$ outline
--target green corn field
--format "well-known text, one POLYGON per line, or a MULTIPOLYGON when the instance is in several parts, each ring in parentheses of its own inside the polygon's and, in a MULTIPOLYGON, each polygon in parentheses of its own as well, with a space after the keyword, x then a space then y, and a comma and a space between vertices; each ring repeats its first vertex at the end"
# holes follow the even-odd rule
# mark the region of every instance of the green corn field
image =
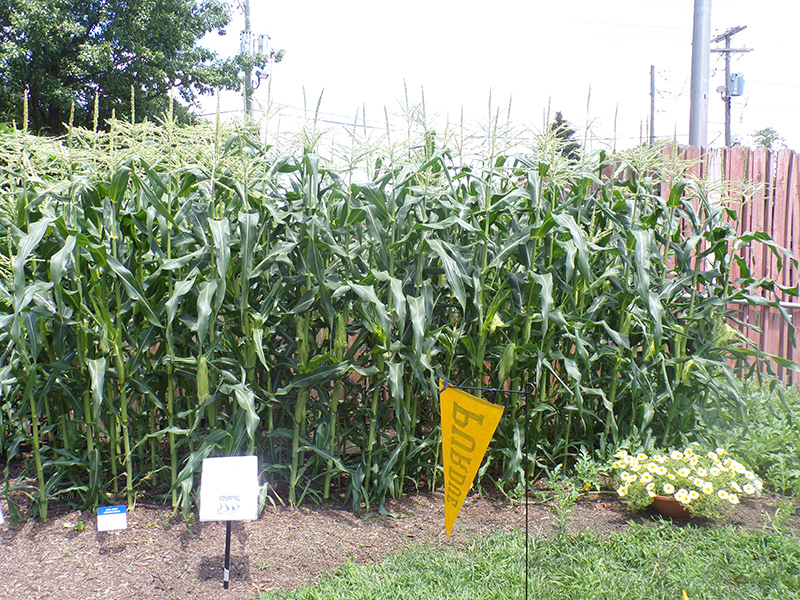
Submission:
POLYGON ((48 502, 66 499, 86 509, 147 494, 163 495, 175 508, 192 509, 202 458, 217 455, 258 454, 265 486, 294 505, 342 495, 357 512, 411 489, 433 489, 442 482, 437 382, 533 391, 527 396, 496 394, 506 410, 478 477, 507 491, 541 467, 567 463, 583 448, 604 453, 627 439, 668 446, 721 406, 739 406, 738 380, 767 367, 762 354, 725 323, 731 301, 776 304, 760 293, 778 284, 753 278, 735 254, 747 244, 762 244, 780 260, 792 260, 763 233, 737 234, 734 209, 710 201, 702 185, 686 180, 660 149, 611 156, 599 152, 572 166, 553 152, 504 153, 492 146, 477 158, 447 150, 451 143, 428 131, 417 150, 365 150, 359 170, 324 157, 312 149, 270 147, 251 130, 220 125, 180 128, 167 117, 162 125, 110 122, 107 131, 72 130, 62 139, 38 138, 9 126, 0 131, 0 462, 5 468, 0 495, 25 494, 41 519, 46 519, 48 502))

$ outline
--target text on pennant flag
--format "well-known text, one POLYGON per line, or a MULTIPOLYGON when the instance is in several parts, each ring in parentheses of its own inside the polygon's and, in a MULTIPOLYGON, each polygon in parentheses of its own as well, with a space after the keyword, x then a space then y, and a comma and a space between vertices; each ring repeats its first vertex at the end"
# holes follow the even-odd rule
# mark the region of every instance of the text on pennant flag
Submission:
POLYGON ((448 538, 460 509, 470 488, 503 412, 503 408, 455 388, 440 384, 440 403, 442 426, 443 457, 445 481, 445 519, 446 531, 448 538))

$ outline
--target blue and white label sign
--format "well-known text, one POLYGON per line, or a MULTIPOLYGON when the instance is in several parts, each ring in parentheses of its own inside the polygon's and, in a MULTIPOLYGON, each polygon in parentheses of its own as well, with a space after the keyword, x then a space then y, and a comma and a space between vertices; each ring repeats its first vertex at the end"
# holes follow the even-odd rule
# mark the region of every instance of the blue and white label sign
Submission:
POLYGON ((2 511, 2 509, 0 506, 0 524, 4 524, 5 523, 2 511))
POLYGON ((98 507, 97 526, 97 531, 107 531, 127 528, 127 505, 115 505, 111 506, 98 507))
POLYGON ((258 461, 256 456, 241 456, 239 457, 223 457, 207 458, 203 460, 200 493, 200 521, 210 521, 254 520, 257 518, 259 490, 258 485, 258 461))

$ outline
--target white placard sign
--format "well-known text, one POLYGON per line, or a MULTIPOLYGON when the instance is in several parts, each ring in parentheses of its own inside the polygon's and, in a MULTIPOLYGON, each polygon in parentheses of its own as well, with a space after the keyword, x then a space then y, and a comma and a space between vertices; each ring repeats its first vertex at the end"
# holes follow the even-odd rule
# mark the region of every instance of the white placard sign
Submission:
POLYGON ((97 531, 109 531, 127 528, 127 505, 115 505, 111 506, 98 507, 97 522, 97 531))
POLYGON ((217 457, 204 459, 202 465, 200 496, 200 521, 232 521, 253 520, 257 519, 259 490, 258 483, 258 460, 256 456, 242 456, 238 457, 217 457))
POLYGON ((2 509, 0 506, 0 524, 4 524, 5 523, 2 511, 2 509))

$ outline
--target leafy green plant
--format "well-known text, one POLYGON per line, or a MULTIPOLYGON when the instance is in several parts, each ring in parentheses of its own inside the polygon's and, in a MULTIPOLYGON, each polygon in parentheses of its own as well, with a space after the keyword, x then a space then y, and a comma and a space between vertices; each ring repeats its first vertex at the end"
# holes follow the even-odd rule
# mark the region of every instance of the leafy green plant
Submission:
POLYGON ((781 499, 777 499, 775 512, 771 515, 765 512, 766 522, 764 528, 768 528, 779 534, 784 535, 787 533, 789 523, 796 513, 795 505, 791 500, 781 499))
POLYGON ((797 497, 800 493, 800 470, 794 464, 792 459, 791 466, 787 464, 787 457, 781 456, 777 456, 766 472, 766 477, 772 489, 781 494, 797 497))
POLYGON ((581 493, 575 480, 559 472, 561 465, 557 465, 544 479, 544 483, 549 488, 551 501, 555 511, 558 529, 558 536, 562 537, 566 536, 568 532, 567 525, 572 511, 581 493))
POLYGON ((641 452, 634 456, 623 450, 614 455, 617 460, 612 464, 621 483, 616 492, 634 509, 641 509, 650 505, 657 496, 673 497, 693 514, 710 518, 718 517, 720 507, 728 508, 740 502, 740 496, 760 496, 763 486, 761 479, 752 471, 730 457, 724 449, 718 448, 714 451, 703 452, 694 444, 682 450, 657 452, 650 456, 641 452))
POLYGON ((585 447, 581 447, 576 461, 574 465, 574 476, 581 491, 586 492, 591 490, 600 491, 603 487, 610 474, 610 470, 607 461, 602 461, 593 457, 585 447))
POLYGON ((743 410, 736 377, 768 366, 765 356, 724 325, 732 302, 775 306, 776 284, 730 268, 744 246, 759 245, 779 261, 793 261, 762 233, 738 233, 733 210, 710 200, 700 184, 686 180, 662 148, 644 158, 599 154, 572 165, 546 144, 529 155, 505 155, 496 120, 487 129, 485 153, 474 158, 448 151, 455 139, 419 129, 424 151, 416 153, 413 136, 377 159, 338 170, 312 148, 274 147, 257 140, 252 130, 215 124, 182 129, 167 114, 162 125, 109 121, 105 132, 71 128, 65 141, 37 138, 12 129, 0 133, 0 303, 0 440, 7 462, 23 459, 21 448, 31 447, 18 484, 44 520, 50 499, 66 496, 91 509, 108 493, 132 503, 144 487, 166 496, 188 514, 194 503, 202 460, 212 455, 259 454, 265 489, 281 489, 291 504, 340 495, 358 512, 411 489, 434 488, 442 481, 437 385, 440 376, 462 384, 535 391, 527 397, 498 393, 506 411, 480 472, 505 490, 533 476, 523 465, 579 465, 588 480, 594 467, 578 453, 582 447, 606 455, 626 439, 673 446, 712 412, 743 410))
POLYGON ((260 559, 257 564, 258 569, 261 570, 265 570, 269 569, 272 565, 273 564, 269 561, 265 559, 260 559))
POLYGON ((742 389, 742 411, 733 411, 723 407, 709 411, 703 415, 702 423, 695 431, 694 436, 706 444, 722 446, 764 475, 766 485, 777 493, 795 496, 800 492, 800 393, 793 387, 748 381, 742 389))

